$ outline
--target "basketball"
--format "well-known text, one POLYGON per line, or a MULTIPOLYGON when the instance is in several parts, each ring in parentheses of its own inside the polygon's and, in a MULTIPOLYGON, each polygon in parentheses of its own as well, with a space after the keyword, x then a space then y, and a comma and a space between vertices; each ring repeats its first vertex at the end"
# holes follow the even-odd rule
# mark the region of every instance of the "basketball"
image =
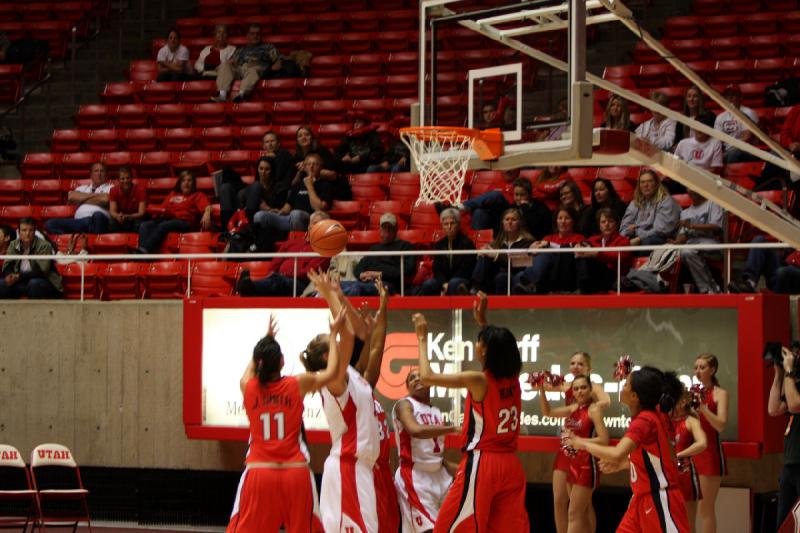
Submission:
POLYGON ((346 246, 348 240, 348 236, 347 232, 339 222, 334 220, 327 219, 316 223, 310 230, 310 243, 313 250, 319 254, 326 257, 332 257, 343 251, 346 246))

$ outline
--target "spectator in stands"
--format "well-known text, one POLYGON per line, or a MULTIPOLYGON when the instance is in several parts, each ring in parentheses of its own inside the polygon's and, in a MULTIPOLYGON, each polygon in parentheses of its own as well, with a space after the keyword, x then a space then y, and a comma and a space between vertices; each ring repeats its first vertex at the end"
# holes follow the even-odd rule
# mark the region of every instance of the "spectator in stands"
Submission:
POLYGON ((378 126, 372 123, 368 115, 357 111, 349 113, 352 121, 352 127, 346 134, 334 152, 340 171, 345 174, 353 174, 364 173, 372 165, 380 163, 384 154, 384 147, 377 131, 378 126))
POLYGON ((495 120, 497 113, 497 105, 493 102, 487 102, 481 109, 481 119, 480 123, 477 127, 481 129, 485 129, 493 127, 497 127, 495 120))
MULTIPOLYGON (((611 291, 616 282, 618 263, 620 270, 620 276, 625 276, 631 265, 633 255, 628 252, 575 251, 576 264, 577 286, 580 293, 585 294, 592 294, 611 291)), ((598 210, 596 214, 600 234, 594 235, 584 242, 576 245, 577 250, 584 247, 600 248, 626 246, 630 244, 629 239, 621 235, 618 230, 620 218, 613 209, 606 207, 598 210)))
POLYGON ((146 215, 146 193, 145 188, 134 183, 130 166, 120 166, 118 183, 113 186, 109 194, 109 210, 111 218, 109 229, 115 232, 138 232, 139 225, 146 215))
MULTIPOLYGON (((509 208, 508 202, 499 190, 492 190, 469 199, 463 202, 462 209, 466 212, 471 214, 471 225, 474 230, 493 229, 501 218, 502 213, 509 208)), ((503 172, 503 182, 510 186, 519 175, 519 169, 510 169, 503 172)), ((434 204, 439 213, 446 206, 440 202, 434 204)))
MULTIPOLYGON (((723 149, 721 141, 711 138, 708 134, 698 131, 694 131, 694 136, 686 138, 680 141, 675 149, 675 156, 687 163, 704 169, 717 174, 721 173, 724 164, 723 157, 723 149)), ((695 119, 708 127, 713 128, 716 118, 714 114, 709 112, 704 112, 695 119)))
POLYGON ((106 167, 101 163, 96 163, 90 169, 90 184, 78 186, 75 190, 68 193, 68 202, 78 206, 73 218, 57 218, 48 220, 45 225, 46 231, 51 234, 78 233, 105 233, 108 229, 110 214, 108 210, 109 202, 109 195, 113 185, 107 181, 106 167))
POLYGON ((399 137, 399 129, 403 127, 408 126, 409 122, 407 117, 399 115, 392 119, 390 126, 392 128, 394 140, 390 145, 381 162, 367 168, 367 172, 406 172, 410 171, 410 165, 411 157, 409 149, 399 137))
MULTIPOLYGON (((469 283, 476 261, 475 255, 434 255, 433 260, 433 277, 425 281, 419 288, 419 295, 427 296, 450 295, 469 295, 469 283)), ((440 221, 445 235, 434 244, 433 250, 475 250, 475 243, 460 230, 460 210, 451 207, 443 210, 440 215, 440 221)))
MULTIPOLYGON (((573 254, 536 254, 531 265, 515 275, 512 284, 512 294, 545 294, 553 291, 566 292, 574 292, 576 288, 575 258, 573 254)), ((585 237, 575 231, 577 224, 577 213, 574 208, 562 206, 556 211, 555 222, 556 232, 546 236, 542 239, 531 244, 529 248, 534 251, 546 248, 572 248, 585 241, 585 237)))
POLYGON ((139 241, 138 252, 146 254, 151 253, 157 253, 165 237, 171 232, 182 233, 201 230, 209 231, 211 227, 211 216, 212 208, 207 197, 204 193, 197 191, 196 178, 191 170, 183 170, 180 175, 174 188, 163 201, 161 206, 161 213, 155 220, 145 221, 139 226, 139 241))
MULTIPOLYGON (((513 206, 502 213, 502 226, 492 242, 483 248, 484 252, 479 254, 471 278, 471 292, 483 291, 494 294, 507 294, 508 282, 509 282, 508 261, 509 256, 497 252, 497 250, 520 249, 528 249, 534 241, 533 237, 524 226, 520 212, 513 206)), ((531 258, 528 254, 518 255, 510 255, 511 273, 512 277, 531 265, 531 258)))
POLYGON ((227 42, 228 36, 227 27, 223 24, 216 24, 214 34, 214 43, 203 48, 194 64, 194 68, 198 76, 205 77, 217 77, 219 67, 221 64, 230 62, 237 48, 227 42))
POLYGON ((556 111, 552 116, 548 117, 548 121, 553 122, 563 122, 548 128, 540 129, 533 133, 533 140, 537 142, 546 141, 561 140, 563 135, 568 129, 568 100, 562 97, 558 102, 556 111))
POLYGON ((274 165, 271 159, 267 157, 261 157, 257 163, 257 180, 245 188, 243 193, 238 199, 241 207, 245 209, 248 219, 252 222, 258 213, 263 212, 279 213, 281 208, 286 204, 290 183, 277 181, 273 174, 274 165))
MULTIPOLYGON (((697 87, 693 85, 686 90, 684 97, 683 112, 687 117, 694 119, 706 112, 703 92, 697 87)), ((678 124, 676 128, 675 145, 685 138, 691 137, 695 134, 689 126, 683 124, 678 124)))
POLYGON ((49 53, 49 43, 45 41, 27 38, 18 40, 11 41, 5 32, 0 31, 0 64, 15 64, 28 65, 38 59, 45 59, 49 53))
MULTIPOLYGON (((681 212, 677 236, 673 239, 667 241, 675 244, 718 244, 723 231, 723 224, 724 214, 722 208, 694 191, 689 190, 688 193, 693 203, 681 212)), ((680 255, 682 263, 687 266, 699 293, 704 294, 716 294, 721 292, 720 288, 712 276, 705 258, 710 255, 718 256, 719 252, 709 252, 692 249, 690 250, 681 250, 680 255)))
MULTIPOLYGON (((396 256, 365 256, 360 260, 355 269, 358 281, 343 281, 341 285, 344 293, 349 296, 378 296, 375 280, 380 279, 391 294, 399 293, 401 286, 401 275, 409 279, 414 275, 416 262, 414 256, 409 255, 401 257, 396 256)), ((404 252, 413 250, 412 244, 404 240, 397 238, 397 220, 395 215, 391 213, 384 213, 380 218, 380 243, 372 246, 369 251, 378 252, 404 252)))
POLYGON ((13 228, 7 225, 0 225, 0 269, 2 269, 3 264, 3 260, 1 256, 6 255, 10 242, 16 239, 16 233, 13 228))
POLYGON ((559 204, 559 191, 564 182, 570 178, 566 168, 558 166, 546 166, 532 184, 535 192, 542 197, 545 197, 546 201, 552 200, 555 204, 559 204))
POLYGON ((585 204, 581 191, 576 182, 570 179, 564 182, 559 189, 559 199, 560 203, 559 207, 566 207, 574 209, 577 215, 576 221, 580 224, 580 220, 584 220, 591 208, 591 204, 585 204))
POLYGON ((333 185, 320 177, 322 158, 314 152, 306 156, 303 169, 298 171, 293 179, 284 204, 277 212, 266 210, 260 210, 254 216, 254 222, 261 227, 263 231, 280 234, 292 231, 305 231, 308 227, 310 214, 316 211, 326 211, 331 207, 333 199, 333 185))
MULTIPOLYGON (((729 290, 734 293, 758 293, 758 286, 761 276, 764 276, 767 288, 774 292, 784 294, 800 294, 800 251, 795 250, 788 254, 783 250, 761 249, 749 249, 745 267, 738 280, 730 283, 729 290)), ((767 237, 760 235, 751 240, 754 244, 767 242, 767 237)))
MULTIPOLYGON (((676 122, 657 112, 652 112, 652 118, 644 122, 636 128, 635 134, 639 137, 646 140, 658 148, 667 151, 671 150, 674 144, 676 126, 676 122)), ((653 91, 650 96, 651 101, 668 108, 669 99, 664 93, 657 91, 653 91)))
POLYGON ((277 134, 272 131, 268 131, 263 135, 262 142, 261 157, 269 159, 272 164, 273 179, 287 186, 290 182, 296 169, 294 167, 292 155, 280 146, 280 140, 277 134))
POLYGON ((158 73, 157 81, 162 82, 168 82, 183 81, 190 78, 191 70, 189 62, 189 51, 184 45, 180 44, 180 34, 176 28, 170 28, 167 37, 167 43, 158 51, 156 60, 158 73))
MULTIPOLYGON (((6 261, 3 266, 0 282, 0 298, 17 298, 26 297, 32 299, 53 298, 60 297, 62 289, 60 276, 56 270, 53 260, 46 259, 40 260, 16 259, 6 261)), ((21 218, 19 224, 19 238, 9 243, 7 253, 11 255, 50 255, 54 253, 53 247, 48 241, 37 236, 35 222, 32 218, 21 218)))
POLYGON ((617 129, 622 130, 628 130, 632 132, 636 130, 636 125, 631 122, 627 101, 619 95, 611 95, 604 113, 604 119, 601 124, 601 128, 617 129))
POLYGON ((296 145, 293 159, 296 170, 300 170, 304 165, 305 157, 312 152, 318 154, 322 162, 322 169, 320 173, 321 178, 330 181, 334 181, 337 177, 338 173, 336 164, 333 156, 327 148, 321 144, 309 126, 300 126, 296 133, 296 145))
POLYGON ((578 232, 584 235, 591 236, 596 235, 600 233, 598 213, 602 209, 609 208, 616 214, 617 230, 620 221, 624 215, 628 205, 620 198, 612 182, 605 178, 596 178, 592 184, 592 194, 590 207, 584 211, 578 223, 578 232))
MULTIPOLYGON (((714 128, 744 142, 751 143, 754 139, 752 132, 748 129, 727 110, 716 117, 714 124, 714 128)), ((753 109, 741 105, 742 97, 742 92, 738 85, 731 84, 727 86, 723 94, 732 104, 757 125, 759 121, 759 116, 753 109)), ((757 158, 744 151, 724 143, 724 160, 725 164, 753 161, 757 160, 757 158)))
POLYGON ((218 69, 217 86, 219 94, 212 100, 222 102, 227 100, 234 79, 241 79, 239 94, 232 100, 236 102, 244 101, 255 87, 261 78, 269 77, 272 72, 280 71, 282 67, 282 59, 276 48, 271 44, 262 42, 261 27, 257 24, 251 24, 248 29, 246 45, 236 50, 231 60, 221 63, 218 69))
MULTIPOLYGON (((238 293, 242 296, 277 296, 287 297, 301 294, 309 283, 308 272, 312 270, 327 271, 331 259, 322 256, 297 258, 297 262, 291 258, 274 258, 271 263, 271 272, 265 277, 259 280, 251 280, 250 271, 246 269, 241 272, 236 288, 238 293), (297 279, 296 289, 294 283, 295 267, 297 279)), ((313 251, 307 235, 302 239, 291 239, 284 242, 277 251, 281 253, 304 253, 313 251)), ((322 211, 316 211, 310 215, 309 228, 313 227, 317 222, 331 218, 328 214, 322 211)))
POLYGON ((639 175, 634 193, 634 199, 628 206, 622 220, 620 233, 630 239, 630 245, 655 245, 664 244, 674 233, 679 222, 681 209, 679 205, 669 194, 656 172, 650 169, 645 169, 639 175))

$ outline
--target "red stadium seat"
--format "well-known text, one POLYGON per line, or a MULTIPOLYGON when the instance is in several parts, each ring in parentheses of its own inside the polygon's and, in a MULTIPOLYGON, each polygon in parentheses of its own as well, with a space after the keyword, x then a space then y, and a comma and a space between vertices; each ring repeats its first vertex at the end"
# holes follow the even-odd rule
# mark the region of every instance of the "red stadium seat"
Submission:
POLYGON ((300 96, 300 92, 304 82, 303 78, 290 78, 288 79, 279 79, 265 80, 260 83, 260 93, 265 100, 281 101, 286 100, 294 100, 300 96))
MULTIPOLYGON (((20 179, 2 179, 0 182, 0 205, 20 205, 26 203, 26 182, 20 179)), ((55 181, 58 187, 59 180, 36 180, 46 182, 55 181)), ((35 204, 39 204, 42 202, 32 201, 35 204)), ((59 200, 60 198, 60 187, 59 190, 59 200)))
POLYGON ((628 78, 635 79, 641 73, 641 65, 614 65, 605 67, 602 77, 608 80, 613 80, 621 78, 628 78))
MULTIPOLYGON (((385 92, 387 97, 392 98, 410 98, 416 96, 418 92, 418 76, 414 74, 403 74, 399 75, 390 75, 386 77, 386 82, 385 92)), ((448 94, 452 94, 458 91, 449 90, 448 87, 437 86, 437 94, 443 95, 448 94)), ((446 76, 443 72, 439 77, 446 76)))
POLYGON ((331 217, 332 218, 338 221, 349 231, 355 229, 359 223, 359 219, 362 207, 360 202, 354 200, 350 201, 334 200, 331 208, 328 212, 331 217))
POLYGON ((240 148, 248 150, 261 150, 263 143, 263 137, 267 131, 272 131, 272 127, 267 125, 258 125, 254 126, 246 126, 241 128, 239 136, 239 144, 240 148))
POLYGON ((306 111, 307 103, 303 100, 276 101, 271 114, 273 123, 278 124, 301 124, 306 122, 306 111))
POLYGON ((231 124, 235 126, 254 126, 268 124, 269 120, 268 115, 272 108, 272 103, 268 102, 244 102, 234 104, 230 109, 230 114, 231 124))
POLYGON ((101 299, 106 300, 137 299, 141 298, 142 294, 142 285, 141 278, 147 267, 145 264, 133 262, 119 262, 108 264, 100 279, 101 295, 101 299))
POLYGON ((151 82, 143 85, 142 89, 137 93, 139 98, 143 103, 150 104, 169 104, 177 101, 177 92, 180 84, 169 82, 151 82))
POLYGON ((396 238, 409 242, 416 248, 428 248, 432 242, 432 231, 427 227, 420 228, 402 229, 398 231, 396 238))
POLYGON ((58 264, 55 266, 62 277, 63 295, 64 299, 98 299, 100 295, 98 276, 101 272, 105 270, 105 265, 101 264, 86 262, 77 262, 64 265, 58 264))
POLYGON ((303 14, 293 14, 291 15, 286 15, 276 18, 275 21, 276 26, 280 29, 280 33, 284 34, 299 35, 303 35, 308 33, 310 28, 310 21, 313 17, 303 14))
POLYGON ((704 28, 707 21, 695 16, 682 16, 680 17, 670 17, 666 19, 665 26, 665 32, 664 37, 668 39, 683 39, 699 37, 701 33, 701 27, 704 28))
POLYGON ((136 249, 138 241, 138 235, 130 233, 106 233, 104 234, 99 234, 94 241, 92 248, 93 253, 100 254, 126 254, 136 249))
POLYGON ((352 196, 354 200, 364 200, 371 201, 386 200, 386 192, 381 187, 375 186, 351 186, 352 196))
POLYGON ((441 224, 439 215, 432 204, 423 204, 412 207, 410 218, 410 229, 422 229, 433 230, 441 228, 441 224))
POLYGON ((50 142, 50 149, 56 152, 79 152, 83 147, 83 141, 82 130, 74 129, 70 129, 66 130, 54 130, 50 142))
POLYGON ((745 16, 742 20, 741 26, 745 33, 752 35, 762 35, 777 34, 779 31, 779 14, 775 13, 757 13, 745 16))
POLYGON ((705 50, 708 45, 708 39, 685 39, 681 40, 673 41, 668 47, 673 54, 684 62, 696 61, 704 59, 705 55, 705 50))
POLYGON ((787 13, 782 14, 781 19, 781 30, 785 33, 792 35, 797 35, 800 31, 800 10, 795 10, 787 13))
POLYGON ((418 52, 394 52, 389 55, 388 61, 386 66, 387 74, 391 75, 414 74, 418 73, 418 52))
POLYGON ((192 126, 197 127, 217 127, 226 125, 227 109, 225 104, 212 102, 194 104, 191 109, 191 118, 192 126))
POLYGON ((158 149, 158 137, 155 129, 147 128, 138 128, 136 129, 128 129, 123 132, 125 136, 123 140, 123 144, 128 150, 141 152, 154 151, 158 149))
POLYGON ((234 285, 237 275, 237 267, 235 263, 231 263, 211 260, 213 261, 197 261, 192 263, 192 271, 190 291, 191 296, 205 297, 222 296, 229 296, 233 294, 234 285))
POLYGON ((382 89, 384 82, 384 78, 377 76, 355 77, 350 76, 345 80, 345 97, 353 99, 375 98, 379 98, 383 96, 382 89))
POLYGON ((723 0, 694 0, 693 5, 693 11, 695 15, 703 17, 710 15, 715 15, 723 13, 727 7, 727 3, 723 0))
POLYGON ((254 174, 254 163, 257 159, 258 153, 253 153, 247 150, 226 150, 219 153, 218 157, 212 159, 211 164, 214 170, 218 170, 225 166, 230 166, 241 176, 254 174))
POLYGON ((144 104, 120 104, 116 110, 116 117, 117 127, 122 128, 145 128, 149 126, 149 116, 152 111, 152 107, 144 104))
MULTIPOLYGON (((378 45, 380 51, 389 52, 391 47, 384 48, 381 43, 386 39, 396 39, 396 36, 387 35, 390 32, 384 32, 380 34, 368 32, 351 32, 340 35, 338 39, 338 44, 342 53, 349 54, 362 54, 372 52, 373 43, 378 45)), ((407 41, 401 50, 396 51, 406 51, 408 46, 407 41)))
POLYGON ((718 61, 713 76, 713 81, 718 84, 723 85, 734 83, 741 83, 747 78, 754 64, 752 60, 739 59, 735 60, 718 61))
POLYGON ((752 59, 769 58, 781 56, 782 52, 782 46, 783 36, 775 35, 755 35, 750 37, 746 45, 747 56, 752 59))
POLYGON ((756 83, 743 83, 739 86, 742 92, 742 105, 753 108, 762 107, 764 106, 764 95, 766 88, 773 84, 772 83, 766 82, 758 82, 756 83))
POLYGON ((135 60, 130 62, 129 67, 129 79, 134 82, 147 82, 154 81, 158 75, 158 69, 156 61, 152 60, 135 60))
POLYGON ((380 17, 376 17, 374 12, 370 11, 360 11, 362 12, 343 13, 343 18, 347 27, 350 32, 376 32, 380 30, 380 17))
POLYGON ((419 198, 420 188, 419 182, 415 184, 411 183, 400 183, 394 182, 390 184, 389 195, 389 199, 394 200, 416 201, 419 198))
POLYGON ((104 152, 101 157, 101 162, 106 166, 109 178, 114 179, 118 179, 119 168, 123 166, 129 166, 132 170, 135 177, 136 173, 136 169, 138 166, 141 159, 141 152, 121 151, 117 151, 115 152, 104 152))
POLYGON ((192 150, 195 145, 195 141, 196 133, 194 128, 169 128, 164 130, 163 135, 161 139, 161 143, 164 150, 172 152, 177 151, 185 151, 192 150))
POLYGON ((738 59, 744 57, 744 49, 747 44, 747 39, 740 37, 728 37, 724 38, 716 38, 711 40, 708 49, 708 53, 711 59, 724 60, 738 59))
POLYGON ((340 98, 343 91, 344 79, 340 77, 333 78, 327 77, 314 77, 307 79, 303 88, 303 97, 307 100, 331 100, 340 98))
POLYGON ((761 4, 759 0, 736 0, 729 4, 731 10, 735 13, 757 13, 761 8, 761 4))
POLYGON ((17 205, 8 205, 0 207, 0 223, 10 225, 13 227, 17 227, 20 219, 28 217, 36 219, 40 219, 41 215, 41 209, 39 206, 17 205))
POLYGON ((105 105, 82 105, 79 109, 78 113, 75 118, 76 124, 80 129, 96 129, 113 127, 113 109, 105 105))
POLYGON ((103 152, 115 151, 119 149, 118 131, 114 129, 93 129, 88 132, 86 140, 86 151, 103 152))
POLYGON ((136 103, 137 98, 137 88, 135 84, 124 82, 116 82, 114 83, 107 83, 103 91, 100 95, 100 99, 102 103, 107 105, 128 104, 136 103))
POLYGON ((739 25, 741 18, 736 15, 729 15, 724 15, 712 16, 702 19, 702 28, 704 36, 710 38, 715 38, 734 37, 740 35, 739 25))
POLYGON ((206 176, 210 174, 210 169, 211 153, 200 150, 195 151, 182 151, 177 158, 173 158, 172 167, 174 175, 178 175, 184 170, 189 170, 193 172, 195 176, 206 176))
POLYGON ((92 165, 100 161, 100 154, 89 152, 77 152, 65 154, 62 160, 62 176, 70 178, 77 178, 79 179, 88 177, 92 165))
POLYGON ((757 59, 753 68, 749 73, 751 81, 773 81, 781 79, 781 78, 785 71, 785 67, 786 59, 782 58, 767 58, 757 59))
POLYGON ((138 176, 141 178, 157 178, 171 175, 171 156, 170 152, 161 151, 143 152, 138 168, 138 176))
MULTIPOLYGON (((661 56, 654 50, 650 48, 647 44, 642 41, 637 41, 634 47, 633 53, 633 63, 637 65, 656 63, 662 61, 661 56)), ((666 40, 661 43, 668 47, 672 46, 667 43, 672 41, 666 40)))
POLYGON ((143 296, 147 298, 156 299, 167 299, 184 298, 186 290, 187 266, 185 262, 154 262, 149 265, 143 276, 144 287, 143 296))
POLYGON ((188 81, 183 83, 179 91, 178 96, 180 101, 186 103, 201 103, 208 102, 210 98, 217 95, 218 91, 214 80, 198 80, 196 81, 188 81))
POLYGON ((21 65, 0 65, 0 102, 13 103, 17 101, 21 96, 22 82, 22 74, 23 70, 21 65))
POLYGON ((349 64, 346 56, 336 55, 325 55, 312 57, 310 68, 311 75, 315 78, 320 77, 340 77, 345 76, 347 72, 346 68, 349 64))
POLYGON ((655 88, 670 85, 673 77, 675 77, 676 72, 675 68, 668 64, 652 64, 648 65, 643 65, 636 79, 638 86, 644 88, 655 88))
POLYGON ((178 245, 178 253, 184 254, 197 253, 216 253, 219 245, 219 234, 212 232, 192 232, 180 234, 178 245))
POLYGON ((367 114, 373 122, 380 122, 392 118, 390 111, 392 103, 392 99, 360 99, 352 102, 352 106, 354 110, 367 114))
POLYGON ((162 178, 153 178, 148 181, 146 187, 146 191, 148 203, 153 204, 161 203, 174 188, 176 184, 176 178, 168 177, 162 178))
MULTIPOLYGON (((61 180, 57 179, 37 179, 31 184, 30 195, 30 200, 33 205, 58 205, 63 204, 66 200, 66 195, 62 188, 61 180)), ((2 182, 13 182, 12 180, 2 180, 2 182)), ((2 202, 6 204, 11 202, 2 202)))
POLYGON ((318 135, 319 139, 322 144, 329 147, 334 147, 338 146, 346 134, 351 128, 350 124, 342 123, 336 124, 323 124, 319 126, 318 135))
POLYGON ((340 33, 344 31, 344 14, 337 12, 330 12, 328 13, 321 13, 314 16, 311 21, 314 33, 340 33))
POLYGON ((347 115, 352 108, 352 102, 343 100, 320 100, 313 103, 313 107, 311 113, 311 122, 321 124, 344 122, 347 118, 347 115))
MULTIPOLYGON (((358 54, 350 56, 348 71, 350 76, 375 76, 384 74, 384 67, 388 60, 389 54, 385 53, 369 53, 365 54, 358 54)), ((377 22, 377 18, 371 14, 370 19, 377 22)))
POLYGON ((38 214, 39 218, 44 221, 55 218, 69 218, 73 217, 76 210, 76 206, 71 204, 66 205, 56 205, 42 206, 38 214))
POLYGON ((355 230, 349 232, 347 248, 350 251, 363 251, 367 250, 372 246, 378 244, 380 241, 380 234, 379 230, 355 230))
POLYGON ((45 178, 53 176, 59 170, 63 158, 63 154, 59 154, 46 152, 47 153, 27 153, 24 158, 21 168, 22 177, 26 179, 45 178))
POLYGON ((153 115, 152 119, 154 127, 165 128, 187 127, 189 124, 189 107, 183 104, 171 104, 162 104, 156 105, 153 109, 153 115))
POLYGON ((239 133, 239 128, 234 128, 226 126, 220 127, 205 128, 201 129, 200 142, 201 147, 206 150, 225 150, 232 149, 234 144, 234 136, 239 133))

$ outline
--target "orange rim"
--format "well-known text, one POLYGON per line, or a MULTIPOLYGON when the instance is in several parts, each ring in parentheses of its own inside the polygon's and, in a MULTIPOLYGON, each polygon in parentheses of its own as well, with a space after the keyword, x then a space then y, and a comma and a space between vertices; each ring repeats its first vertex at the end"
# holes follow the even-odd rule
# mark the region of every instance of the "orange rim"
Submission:
POLYGON ((399 130, 401 134, 411 135, 427 141, 440 139, 445 140, 449 137, 456 136, 468 137, 473 139, 472 149, 477 153, 481 160, 494 160, 499 158, 503 153, 504 144, 502 131, 498 128, 483 130, 459 127, 439 126, 418 126, 416 127, 406 127, 399 130))

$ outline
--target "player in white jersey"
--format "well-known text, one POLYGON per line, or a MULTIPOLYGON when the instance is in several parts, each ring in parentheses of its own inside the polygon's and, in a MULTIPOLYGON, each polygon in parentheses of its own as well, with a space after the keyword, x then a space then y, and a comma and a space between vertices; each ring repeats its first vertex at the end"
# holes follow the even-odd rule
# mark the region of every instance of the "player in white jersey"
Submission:
MULTIPOLYGON (((357 339, 348 352, 340 339, 341 372, 325 387, 321 389, 324 410, 332 438, 332 448, 324 466, 320 498, 320 509, 324 528, 327 533, 374 533, 378 531, 378 517, 374 487, 373 468, 379 453, 379 430, 374 411, 372 389, 360 373, 349 364, 353 354, 361 354, 363 342, 357 339)), ((327 274, 313 272, 308 275, 335 314, 344 306, 347 313, 347 329, 351 336, 356 330, 365 328, 362 318, 342 294, 337 281, 331 281, 327 274)), ((311 341, 303 355, 303 361, 308 371, 317 371, 327 367, 327 335, 322 334, 311 341)))
POLYGON ((458 466, 443 460, 444 444, 444 435, 458 432, 459 428, 444 424, 440 410, 430 404, 430 387, 422 385, 418 369, 412 369, 405 380, 410 394, 395 404, 392 415, 400 458, 400 465, 395 474, 395 484, 402 515, 402 533, 418 533, 432 530, 440 507, 453 480, 452 474, 458 466))

